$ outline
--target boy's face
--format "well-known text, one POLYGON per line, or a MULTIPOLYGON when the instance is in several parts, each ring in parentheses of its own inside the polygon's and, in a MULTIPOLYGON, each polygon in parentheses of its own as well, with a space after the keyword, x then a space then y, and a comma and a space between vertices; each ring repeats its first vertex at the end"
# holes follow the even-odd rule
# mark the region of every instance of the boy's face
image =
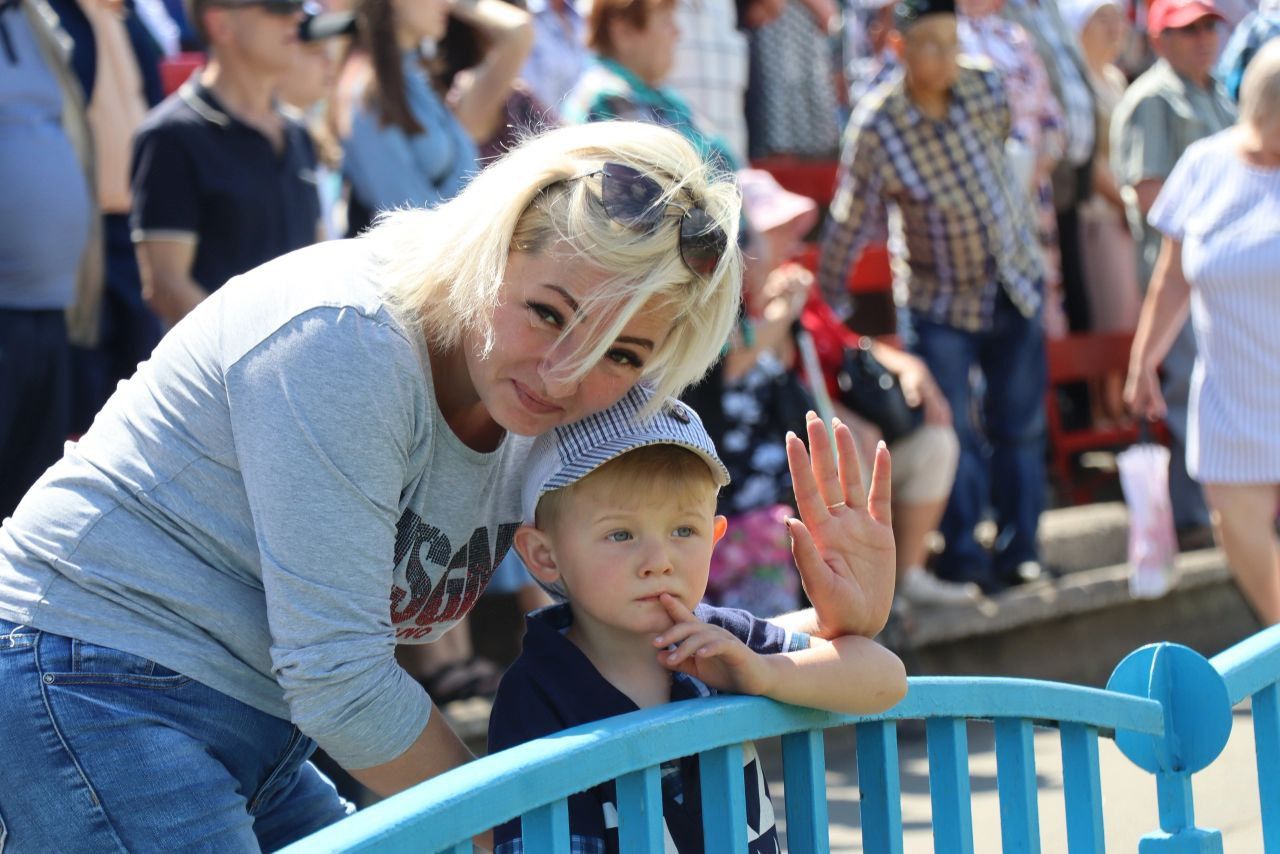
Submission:
POLYGON ((936 13, 923 16, 901 34, 899 51, 904 67, 913 87, 918 91, 936 94, 947 93, 955 81, 958 71, 958 43, 957 20, 954 14, 936 13))
POLYGON ((715 515, 715 487, 710 483, 673 489, 670 485, 629 490, 622 484, 604 478, 582 481, 567 500, 554 524, 544 531, 528 528, 545 552, 530 558, 519 534, 517 540, 527 564, 545 581, 560 581, 570 599, 576 634, 589 636, 603 630, 611 634, 642 636, 647 641, 673 624, 658 597, 667 592, 692 610, 701 600, 706 590, 711 552, 726 528, 725 518, 715 515))

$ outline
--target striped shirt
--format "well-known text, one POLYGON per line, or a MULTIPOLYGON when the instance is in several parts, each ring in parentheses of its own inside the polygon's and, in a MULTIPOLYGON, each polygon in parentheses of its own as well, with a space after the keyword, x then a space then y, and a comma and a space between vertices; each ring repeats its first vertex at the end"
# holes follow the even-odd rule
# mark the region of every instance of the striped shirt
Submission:
POLYGON ((1197 481, 1213 483, 1280 483, 1280 290, 1276 273, 1280 268, 1280 170, 1258 168, 1245 163, 1236 150, 1234 131, 1228 130, 1191 144, 1170 174, 1149 214, 1150 223, 1163 234, 1182 243, 1182 270, 1191 287, 1191 316, 1200 353, 1192 376, 1187 445, 1187 470, 1197 481))
POLYGON ((933 321, 972 332, 990 328, 999 287, 1003 285, 1014 305, 1029 318, 1040 306, 1043 275, 1028 196, 1015 188, 1003 147, 1010 130, 1010 112, 999 78, 988 66, 962 58, 946 119, 934 120, 922 114, 908 98, 901 74, 868 95, 858 106, 850 122, 842 152, 837 189, 823 235, 819 279, 826 297, 838 311, 847 306, 846 273, 866 244, 887 227, 896 301, 933 321))

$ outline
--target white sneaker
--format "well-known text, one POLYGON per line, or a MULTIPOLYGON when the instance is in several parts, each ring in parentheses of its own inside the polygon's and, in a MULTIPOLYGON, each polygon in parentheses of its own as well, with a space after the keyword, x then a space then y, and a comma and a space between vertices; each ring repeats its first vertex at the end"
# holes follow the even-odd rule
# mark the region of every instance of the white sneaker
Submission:
POLYGON ((978 603, 982 598, 981 590, 977 584, 970 582, 955 582, 943 580, 922 568, 915 567, 906 571, 897 588, 898 595, 909 604, 915 606, 946 606, 978 603))

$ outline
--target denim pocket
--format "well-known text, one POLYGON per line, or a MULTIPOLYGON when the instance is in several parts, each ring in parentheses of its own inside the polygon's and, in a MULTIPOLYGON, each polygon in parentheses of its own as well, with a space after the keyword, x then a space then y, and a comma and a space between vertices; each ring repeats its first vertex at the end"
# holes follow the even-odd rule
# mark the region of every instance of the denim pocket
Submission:
POLYGON ((43 678, 46 684, 73 685, 103 684, 158 689, 170 689, 180 687, 192 681, 189 677, 167 668, 149 659, 116 649, 86 642, 78 639, 71 639, 71 651, 70 670, 66 672, 46 672, 43 678))
POLYGON ((3 854, 7 837, 7 830, 4 821, 3 814, 0 814, 0 854, 3 854))
POLYGON ((27 650, 34 646, 39 636, 39 631, 28 626, 10 624, 0 620, 0 655, 10 651, 27 650))

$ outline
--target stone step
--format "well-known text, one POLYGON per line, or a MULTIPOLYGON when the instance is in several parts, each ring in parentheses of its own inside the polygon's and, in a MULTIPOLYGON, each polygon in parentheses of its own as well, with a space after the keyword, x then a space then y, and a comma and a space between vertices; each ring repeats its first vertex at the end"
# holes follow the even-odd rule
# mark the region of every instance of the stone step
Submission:
POLYGON ((1016 588, 975 606, 912 610, 897 616, 881 639, 898 652, 912 674, 1019 676, 1102 686, 1122 656, 1144 644, 1159 641, 1181 642, 1209 657, 1258 630, 1260 625, 1238 592, 1219 550, 1210 549, 1178 555, 1173 588, 1159 599, 1134 599, 1129 592, 1127 563, 1074 571, 1057 579, 1016 588))
POLYGON ((1045 564, 1063 573, 1071 573, 1124 563, 1127 559, 1127 547, 1129 527, 1129 515, 1124 502, 1108 502, 1050 510, 1042 514, 1039 535, 1041 558, 1045 564))

